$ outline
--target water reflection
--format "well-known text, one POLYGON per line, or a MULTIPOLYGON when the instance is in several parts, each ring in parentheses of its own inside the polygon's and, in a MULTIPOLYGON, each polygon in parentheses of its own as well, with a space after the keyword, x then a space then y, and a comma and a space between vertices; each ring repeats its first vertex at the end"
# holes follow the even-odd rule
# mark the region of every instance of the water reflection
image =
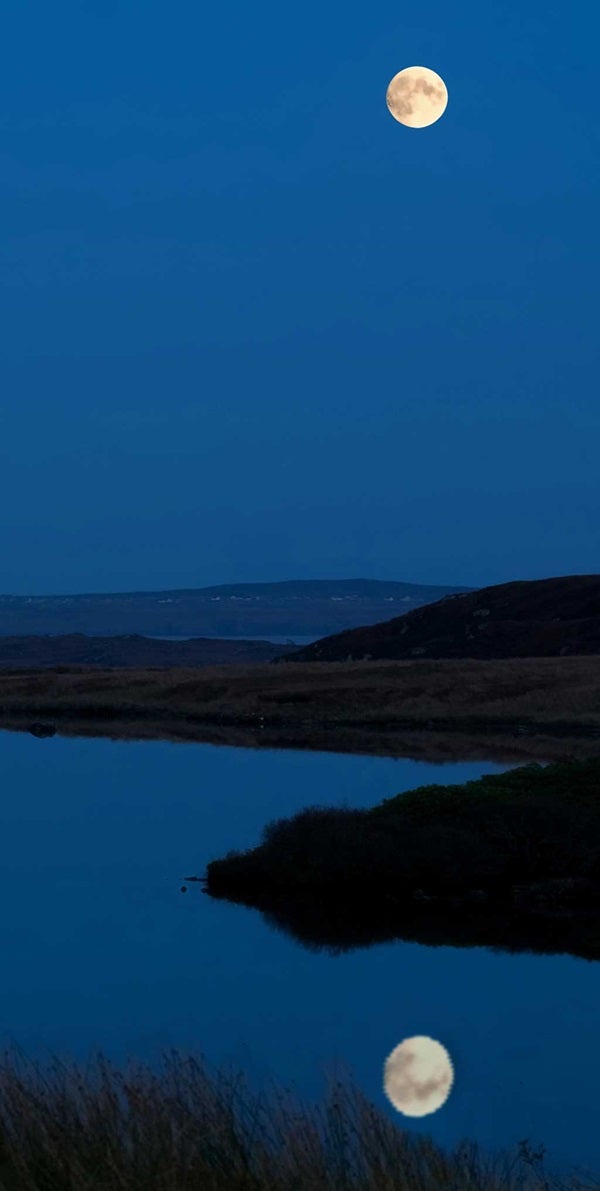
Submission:
MULTIPOLYGON (((600 1167, 597 1108, 600 965, 566 955, 515 955, 478 946, 440 946, 430 919, 431 945, 389 941, 372 948, 371 924, 335 958, 325 949, 299 947, 286 928, 272 930, 261 913, 203 896, 201 883, 190 882, 214 856, 254 845, 268 821, 293 814, 318 798, 330 805, 364 807, 429 782, 460 783, 500 770, 498 765, 474 761, 433 766, 381 757, 123 741, 0 733, 0 840, 0 941, 4 963, 0 994, 0 1042, 41 1060, 49 1052, 83 1059, 98 1048, 119 1064, 129 1056, 154 1063, 171 1046, 246 1071, 259 1087, 271 1076, 315 1100, 322 1095, 322 1067, 339 1060, 349 1066, 366 1095, 395 1116, 382 1091, 382 1061, 401 1038, 427 1033, 444 1041, 461 1075, 443 1111, 410 1125, 448 1147, 468 1135, 487 1148, 514 1147, 523 1136, 552 1145, 552 1167, 561 1161, 600 1167)), ((362 927, 357 911, 352 931, 362 927)))
POLYGON ((219 895, 205 891, 211 899, 227 901, 259 910, 265 922, 271 927, 289 936, 308 950, 335 955, 394 941, 419 943, 432 947, 486 947, 494 950, 514 953, 563 954, 590 960, 600 960, 600 914, 599 910, 525 913, 521 906, 481 904, 470 898, 405 905, 390 896, 334 899, 287 898, 255 894, 251 897, 219 895))

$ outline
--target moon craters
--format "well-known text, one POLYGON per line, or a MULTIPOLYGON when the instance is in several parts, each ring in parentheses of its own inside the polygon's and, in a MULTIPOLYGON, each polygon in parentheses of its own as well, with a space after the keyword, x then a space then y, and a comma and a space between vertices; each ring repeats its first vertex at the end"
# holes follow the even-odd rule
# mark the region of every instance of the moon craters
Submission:
POLYGON ((426 67, 416 66, 405 68, 394 76, 389 84, 386 95, 387 106, 394 119, 408 127, 417 128, 426 127, 437 121, 445 111, 448 100, 448 93, 444 82, 436 72, 426 67))
POLYGON ((403 1040, 389 1055, 384 1066, 384 1091, 393 1106, 405 1115, 415 1117, 425 1116, 438 1110, 448 1098, 454 1079, 453 1066, 447 1050, 437 1041, 427 1036, 415 1036, 403 1040))

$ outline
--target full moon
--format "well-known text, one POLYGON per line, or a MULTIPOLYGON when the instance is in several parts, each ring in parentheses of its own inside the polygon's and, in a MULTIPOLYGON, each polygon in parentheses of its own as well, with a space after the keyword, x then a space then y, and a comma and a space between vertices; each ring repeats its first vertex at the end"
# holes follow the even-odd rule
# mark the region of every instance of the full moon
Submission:
POLYGON ((393 1106, 406 1116, 421 1117, 437 1111, 447 1100, 454 1080, 452 1062, 446 1049, 437 1041, 427 1036, 414 1036, 404 1040, 389 1054, 384 1067, 384 1091, 393 1106))
POLYGON ((416 128, 426 127, 437 121, 445 111, 448 100, 448 93, 444 82, 438 74, 429 68, 420 66, 412 66, 402 70, 394 76, 389 84, 386 95, 387 106, 392 116, 399 122, 409 127, 416 128))

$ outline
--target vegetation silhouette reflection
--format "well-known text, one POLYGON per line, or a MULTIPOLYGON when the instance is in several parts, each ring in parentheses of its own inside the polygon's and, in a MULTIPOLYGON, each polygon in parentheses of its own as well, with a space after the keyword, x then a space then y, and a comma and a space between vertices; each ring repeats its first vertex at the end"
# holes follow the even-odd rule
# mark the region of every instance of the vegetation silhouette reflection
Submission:
POLYGON ((420 943, 427 946, 486 947, 495 951, 569 955, 590 960, 600 960, 600 935, 597 911, 574 915, 565 913, 523 916, 512 907, 478 907, 465 901, 462 913, 458 913, 456 904, 449 907, 435 901, 408 909, 391 897, 376 898, 331 896, 325 901, 319 896, 257 893, 215 893, 205 889, 208 896, 258 910, 269 926, 291 937, 308 950, 334 955, 393 941, 420 943))
POLYGON ((600 959, 600 761, 592 760, 545 766, 530 765, 456 786, 431 785, 404 792, 369 810, 313 806, 265 826, 259 846, 209 862, 206 872, 206 892, 261 910, 267 918, 306 945, 341 950, 396 938, 441 945, 488 946, 517 951, 564 952, 590 959, 600 959))

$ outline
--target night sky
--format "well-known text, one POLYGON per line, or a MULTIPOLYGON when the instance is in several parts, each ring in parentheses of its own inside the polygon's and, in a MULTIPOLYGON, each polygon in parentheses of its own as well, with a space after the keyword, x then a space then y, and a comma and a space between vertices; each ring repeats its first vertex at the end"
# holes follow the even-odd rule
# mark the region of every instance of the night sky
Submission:
POLYGON ((362 577, 473 585, 598 571, 598 308, 600 177, 598 54, 600 12, 586 0, 555 6, 541 0, 430 0, 429 4, 243 1, 207 5, 194 0, 5 0, 0 54, 0 489, 2 514, 0 591, 20 594, 183 587, 234 581, 362 577), (440 122, 422 130, 404 129, 386 111, 385 88, 396 71, 413 64, 430 66, 446 80, 450 103, 440 122))

